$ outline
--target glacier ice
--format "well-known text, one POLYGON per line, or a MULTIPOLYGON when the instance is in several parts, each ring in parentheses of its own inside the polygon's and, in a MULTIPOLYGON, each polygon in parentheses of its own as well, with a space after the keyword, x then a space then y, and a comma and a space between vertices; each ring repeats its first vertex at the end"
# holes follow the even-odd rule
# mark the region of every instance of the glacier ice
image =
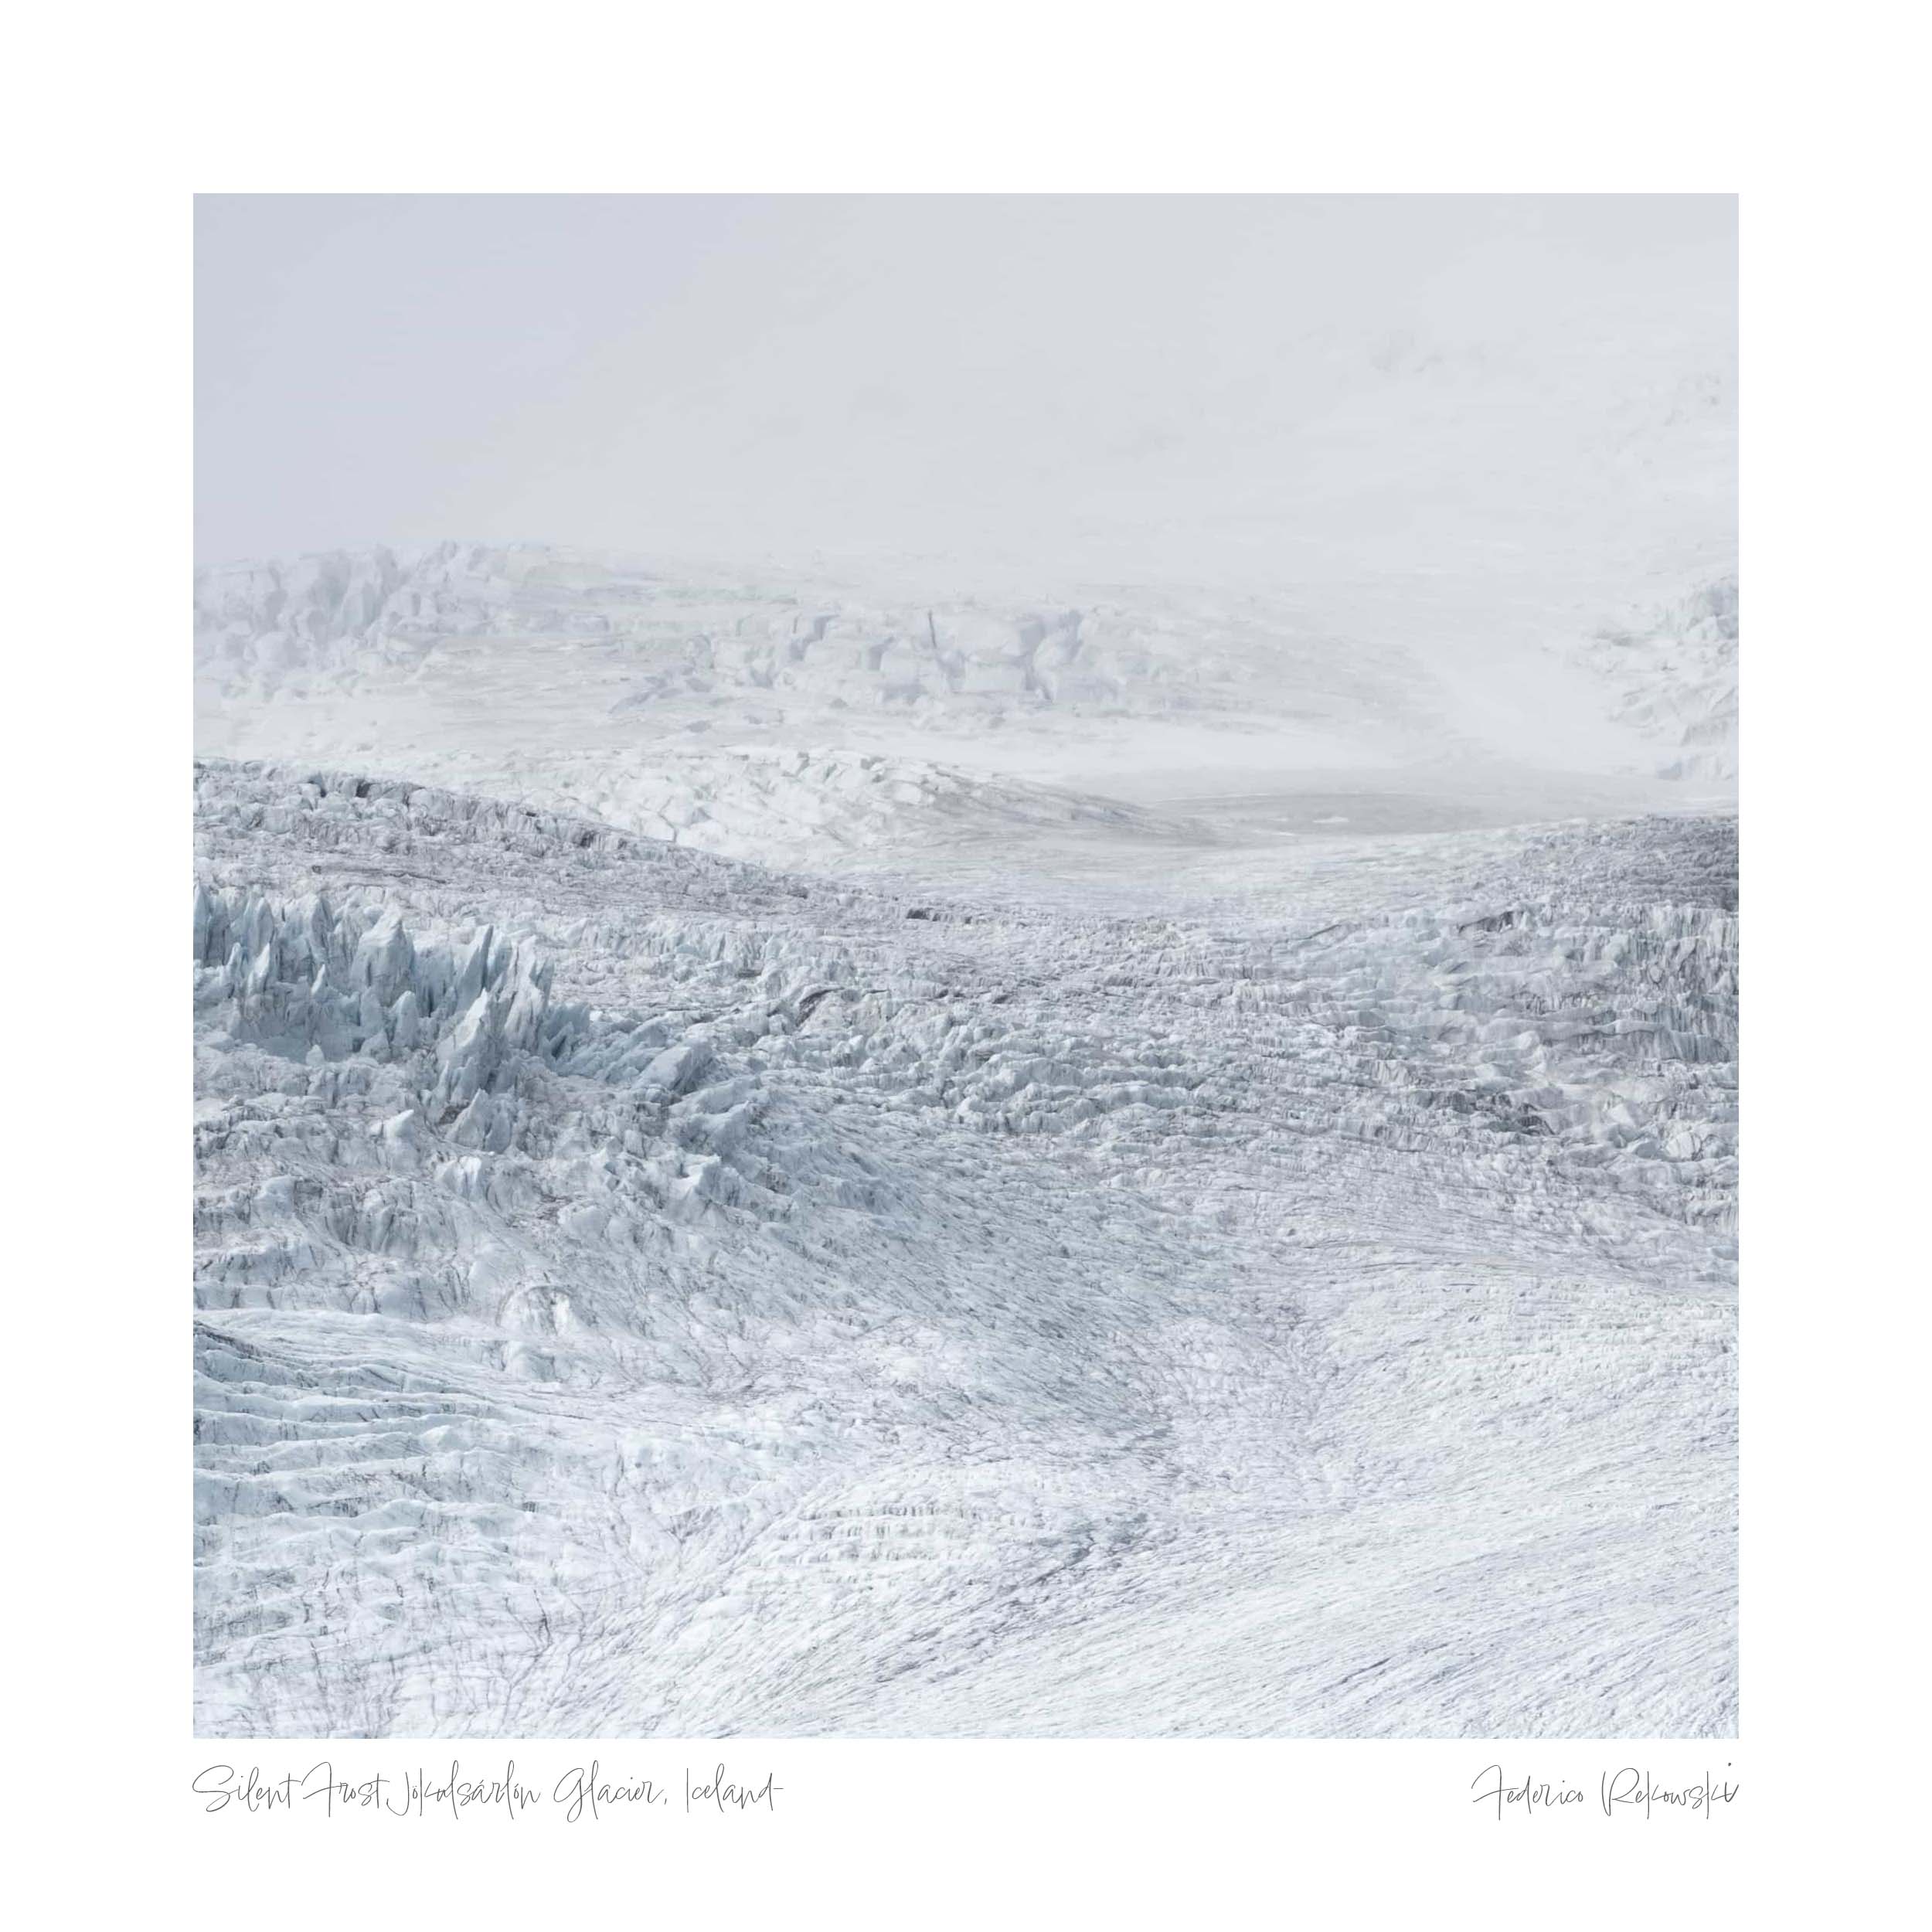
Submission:
MULTIPOLYGON (((912 622, 741 607, 756 643, 733 658, 712 616, 711 693, 675 695, 695 658, 612 638, 663 587, 560 583, 551 553, 443 549, 205 578, 202 661, 233 732, 196 769, 197 1726, 215 1735, 1696 1735, 1736 1727, 1736 830, 1729 817, 1666 812, 1363 835, 1338 826, 1269 841, 914 752, 760 745, 692 754, 546 740, 536 682, 526 768, 447 719, 438 655, 536 626, 547 651, 585 642, 596 709, 621 645, 675 728, 728 678, 740 725, 788 687, 820 726, 835 703, 922 706, 938 723, 1087 699, 1027 690, 1090 648, 1117 710, 1169 717, 1179 697, 1146 615, 1094 633, 1071 611, 934 619, 955 658, 920 660, 912 622), (668 835, 677 799, 709 801, 711 838, 668 835), (806 689, 798 675, 844 635, 838 669, 806 689)), ((1722 711, 1604 645, 1636 741, 1722 711)), ((1239 713, 1244 659, 1234 648, 1182 688, 1196 705, 1239 713)), ((1384 674, 1365 658, 1334 704, 1365 716, 1384 674)))

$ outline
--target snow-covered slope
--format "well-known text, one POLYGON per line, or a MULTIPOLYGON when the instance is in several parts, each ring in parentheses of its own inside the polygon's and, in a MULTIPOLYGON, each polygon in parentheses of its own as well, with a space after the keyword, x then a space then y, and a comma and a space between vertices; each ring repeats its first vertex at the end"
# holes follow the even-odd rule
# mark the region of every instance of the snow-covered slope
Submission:
MULTIPOLYGON (((736 760, 764 802, 710 840, 720 849, 812 845, 814 799, 853 789, 831 845, 877 818, 1037 814, 1066 837, 1168 851, 1172 881, 1026 891, 950 872, 913 881, 764 869, 546 804, 539 783, 498 798, 333 764, 206 763, 196 770, 198 1721, 219 1734, 1713 1734, 1734 1726, 1735 838, 1726 820, 1689 818, 1275 841, 1228 877, 1175 865, 1185 825, 916 765, 761 753, 736 760)), ((439 607, 426 650, 381 574, 356 585, 212 590, 204 662, 243 722, 392 653, 404 689, 457 634, 439 607)), ((492 576, 495 630, 539 590, 492 576)), ((628 824, 653 794, 610 794, 628 824)))
POLYGON ((1019 851, 1075 850, 1084 835, 1099 834, 1107 852, 1160 857, 1210 849, 1215 836, 1206 825, 1080 791, 886 753, 751 747, 700 752, 510 755, 491 776, 502 787, 549 808, 573 811, 693 849, 812 870, 876 869, 914 849, 958 862, 995 855, 1010 863, 1019 851))

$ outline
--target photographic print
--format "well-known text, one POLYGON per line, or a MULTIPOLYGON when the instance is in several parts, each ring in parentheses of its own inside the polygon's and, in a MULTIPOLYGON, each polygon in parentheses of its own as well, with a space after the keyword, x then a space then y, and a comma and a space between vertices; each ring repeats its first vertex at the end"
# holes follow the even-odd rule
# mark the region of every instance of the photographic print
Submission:
POLYGON ((204 1738, 1664 1738, 1737 1733, 1737 204, 1731 196, 201 196, 196 211, 193 1722, 204 1738))

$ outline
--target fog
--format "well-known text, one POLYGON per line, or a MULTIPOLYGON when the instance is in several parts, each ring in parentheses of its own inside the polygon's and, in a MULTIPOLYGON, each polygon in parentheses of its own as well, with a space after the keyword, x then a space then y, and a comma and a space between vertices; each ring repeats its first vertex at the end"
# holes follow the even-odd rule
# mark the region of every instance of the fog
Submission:
POLYGON ((1729 566, 1735 539, 1736 204, 1732 197, 208 197, 197 202, 196 549, 204 563, 376 542, 530 539, 645 555, 939 572, 955 581, 1107 580, 1348 587, 1351 597, 1495 611, 1729 566))

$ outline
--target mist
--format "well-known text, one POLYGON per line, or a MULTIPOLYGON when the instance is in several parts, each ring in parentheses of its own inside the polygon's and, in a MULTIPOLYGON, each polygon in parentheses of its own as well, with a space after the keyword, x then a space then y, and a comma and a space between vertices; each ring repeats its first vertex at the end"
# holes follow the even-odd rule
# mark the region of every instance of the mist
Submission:
POLYGON ((555 542, 629 554, 937 573, 951 583, 1131 581, 1411 588, 1440 605, 1444 574, 1501 585, 1527 577, 1607 597, 1623 583, 1724 567, 1734 546, 1736 216, 1733 197, 767 197, 202 196, 196 216, 196 553, 202 563, 446 538, 555 542))

